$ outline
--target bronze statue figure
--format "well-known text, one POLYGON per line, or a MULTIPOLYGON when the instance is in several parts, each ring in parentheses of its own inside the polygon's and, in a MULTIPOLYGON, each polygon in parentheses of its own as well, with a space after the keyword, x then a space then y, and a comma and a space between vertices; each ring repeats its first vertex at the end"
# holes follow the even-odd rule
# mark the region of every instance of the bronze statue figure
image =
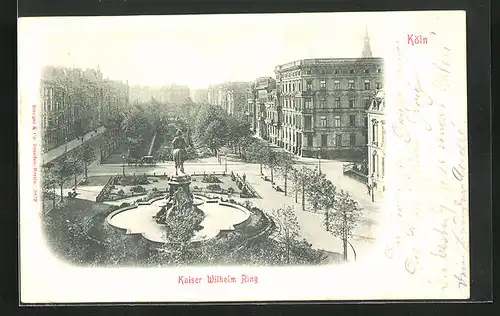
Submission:
POLYGON ((179 168, 180 170, 184 175, 184 162, 187 158, 187 154, 186 149, 188 145, 186 141, 182 135, 182 131, 181 130, 177 130, 176 135, 172 142, 173 152, 172 151, 173 160, 175 164, 175 168, 176 174, 177 176, 179 168))

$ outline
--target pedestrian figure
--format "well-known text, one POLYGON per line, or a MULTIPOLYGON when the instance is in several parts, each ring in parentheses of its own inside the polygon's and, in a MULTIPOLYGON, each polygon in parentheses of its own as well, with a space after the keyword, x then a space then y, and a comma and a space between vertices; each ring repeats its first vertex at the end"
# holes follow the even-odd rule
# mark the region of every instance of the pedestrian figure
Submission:
POLYGON ((242 176, 243 182, 246 182, 246 174, 243 174, 242 176))

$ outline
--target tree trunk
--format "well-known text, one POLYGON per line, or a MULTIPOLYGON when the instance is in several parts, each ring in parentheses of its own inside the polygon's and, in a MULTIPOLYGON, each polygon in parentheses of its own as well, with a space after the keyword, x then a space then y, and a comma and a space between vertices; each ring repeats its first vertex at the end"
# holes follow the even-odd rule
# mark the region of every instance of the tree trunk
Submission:
POLYGON ((347 240, 346 238, 348 237, 344 236, 343 241, 343 246, 344 256, 344 260, 347 261, 347 240))
POLYGON ((285 169, 284 178, 284 193, 286 197, 287 195, 287 169, 285 169))
POLYGON ((84 164, 85 178, 89 177, 88 176, 87 167, 87 163, 85 162, 84 164))
POLYGON ((263 172, 262 168, 263 168, 262 164, 260 164, 260 173, 262 176, 263 172))
POLYGON ((77 183, 77 179, 78 173, 75 172, 74 179, 74 188, 76 191, 77 183))
POLYGON ((290 240, 288 231, 287 229, 286 236, 286 252, 287 264, 291 263, 290 262, 290 240))
POLYGON ((63 193, 63 183, 60 184, 60 189, 61 203, 63 202, 63 196, 64 198, 63 193))
POLYGON ((56 203, 56 199, 55 186, 53 186, 53 207, 55 210, 56 203))
POLYGON ((306 184, 302 183, 302 210, 306 211, 305 210, 305 185, 306 184))
POLYGON ((347 260, 347 217, 345 212, 343 212, 343 240, 344 256, 344 260, 347 260))
POLYGON ((271 177, 271 182, 274 182, 274 178, 273 167, 270 167, 271 177))

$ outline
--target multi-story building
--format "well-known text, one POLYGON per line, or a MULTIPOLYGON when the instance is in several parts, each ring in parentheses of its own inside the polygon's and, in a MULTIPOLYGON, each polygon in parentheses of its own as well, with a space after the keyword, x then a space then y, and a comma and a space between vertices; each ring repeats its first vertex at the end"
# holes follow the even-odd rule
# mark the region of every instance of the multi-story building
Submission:
POLYGON ((162 87, 158 86, 149 86, 135 85, 131 85, 129 91, 130 91, 129 96, 131 103, 145 103, 149 102, 153 99, 160 102, 162 98, 162 87))
POLYGON ((278 89, 283 117, 283 122, 279 137, 282 147, 296 154, 307 157, 343 158, 357 160, 366 156, 367 121, 366 112, 370 104, 372 95, 376 89, 382 88, 383 78, 383 60, 379 58, 330 58, 328 59, 310 59, 296 61, 275 67, 278 89))
POLYGON ((267 110, 266 105, 270 106, 269 102, 273 102, 276 94, 276 80, 271 77, 260 77, 253 82, 250 88, 251 92, 250 98, 248 98, 248 104, 246 113, 253 129, 257 136, 267 140, 268 138, 268 128, 266 121, 267 110))
POLYGON ((250 83, 246 82, 228 82, 226 83, 210 85, 208 91, 208 103, 218 105, 225 109, 228 114, 233 115, 244 115, 246 107, 249 91, 250 83))
POLYGON ((266 112, 266 117, 264 121, 265 122, 266 130, 267 140, 276 145, 278 145, 279 139, 279 132, 281 124, 281 110, 278 99, 280 99, 276 89, 272 89, 268 95, 268 100, 265 104, 266 112))
POLYGON ((236 116, 243 116, 245 113, 247 102, 248 97, 251 84, 247 82, 232 82, 227 85, 226 91, 227 95, 227 106, 226 111, 227 109, 228 114, 236 116))
POLYGON ((45 67, 42 72, 40 87, 42 110, 42 118, 41 125, 43 132, 43 148, 45 152, 83 135, 107 123, 110 118, 121 111, 122 107, 127 106, 129 101, 129 93, 128 84, 121 82, 104 79, 99 68, 86 70, 50 67, 45 67))
POLYGON ((385 173, 385 152, 386 138, 385 115, 385 100, 384 91, 380 90, 375 95, 367 112, 368 126, 368 140, 367 144, 368 150, 368 175, 372 180, 377 189, 384 191, 385 187, 384 177, 385 173))
POLYGON ((208 89, 191 89, 191 98, 193 102, 199 104, 203 104, 208 103, 208 89))
POLYGON ((209 104, 218 105, 224 108, 225 109, 227 109, 227 99, 226 84, 222 83, 224 84, 213 84, 209 85, 208 92, 208 102, 209 104))
POLYGON ((188 86, 184 85, 171 84, 167 86, 163 86, 160 90, 160 96, 159 103, 165 104, 180 105, 191 101, 190 89, 188 86))

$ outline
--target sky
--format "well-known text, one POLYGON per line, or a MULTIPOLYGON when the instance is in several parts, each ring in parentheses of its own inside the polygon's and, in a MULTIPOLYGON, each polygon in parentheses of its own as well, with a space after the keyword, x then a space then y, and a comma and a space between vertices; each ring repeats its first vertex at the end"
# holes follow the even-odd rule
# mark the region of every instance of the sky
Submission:
POLYGON ((361 56, 364 36, 368 27, 373 57, 382 57, 387 34, 394 24, 381 22, 388 13, 300 13, 296 14, 259 14, 215 15, 100 17, 58 17, 22 18, 19 24, 20 37, 35 49, 39 65, 65 66, 83 68, 95 68, 99 66, 105 77, 115 80, 128 80, 129 84, 162 85, 173 83, 188 85, 192 88, 205 88, 210 84, 228 81, 251 81, 262 76, 274 76, 274 66, 296 60, 311 58, 348 58, 361 56))

